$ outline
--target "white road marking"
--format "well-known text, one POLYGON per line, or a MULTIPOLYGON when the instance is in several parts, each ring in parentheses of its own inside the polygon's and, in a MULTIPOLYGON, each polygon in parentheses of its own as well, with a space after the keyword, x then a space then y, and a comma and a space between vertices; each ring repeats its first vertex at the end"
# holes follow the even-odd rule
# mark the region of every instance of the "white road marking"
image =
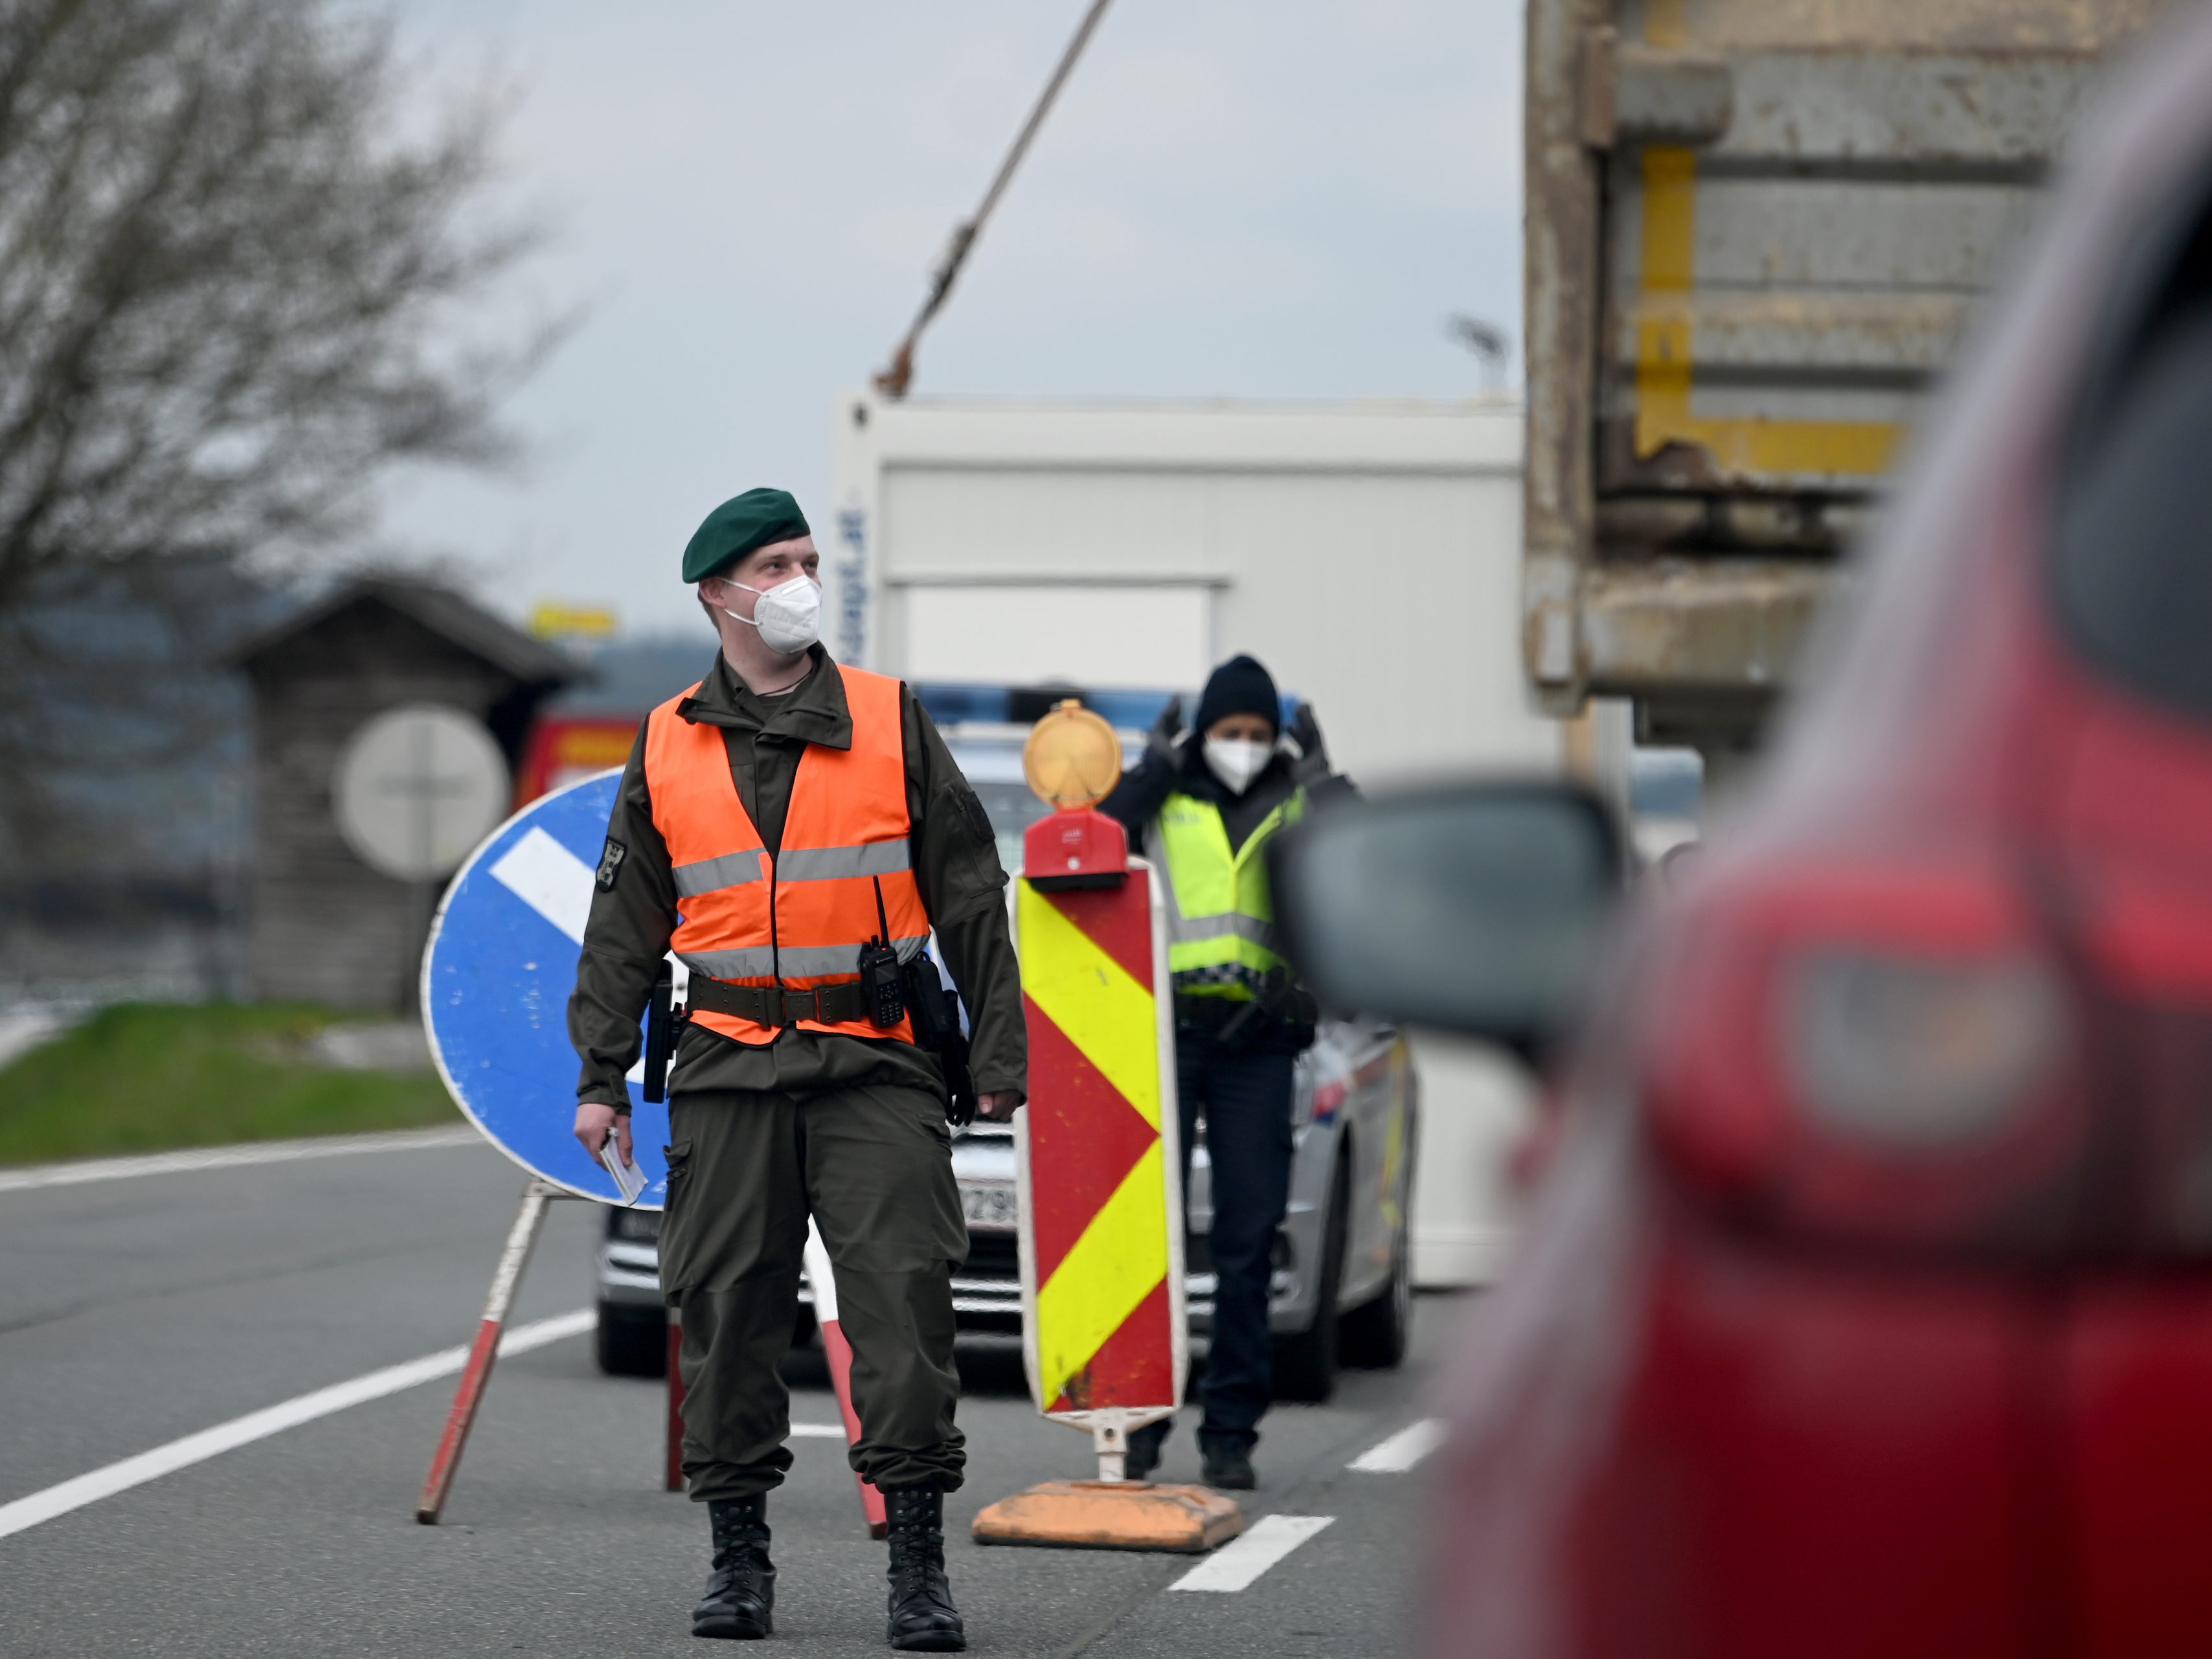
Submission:
POLYGON ((356 1154, 440 1149, 483 1144, 483 1136, 471 1126, 236 1145, 127 1158, 76 1161, 0 1170, 0 1193, 134 1177, 271 1164, 356 1154))
POLYGON ((1212 1554, 1168 1587, 1176 1591, 1240 1592, 1304 1543, 1333 1523, 1334 1516, 1305 1516, 1275 1514, 1262 1517, 1245 1533, 1212 1554))
MULTIPOLYGON (((289 1429, 461 1370, 471 1350, 463 1345, 362 1376, 234 1419, 63 1482, 0 1507, 0 1538, 10 1535, 119 1492, 289 1429)), ((499 1345, 501 1357, 516 1355, 594 1328, 597 1311, 583 1309, 507 1330, 499 1345)))
POLYGON ((1370 1473, 1405 1473, 1410 1471, 1441 1444, 1446 1437, 1446 1425, 1439 1419, 1421 1419, 1373 1446, 1346 1466, 1352 1471, 1370 1473))
POLYGON ((543 917, 580 945, 583 939, 594 884, 592 869, 541 828, 534 826, 490 868, 489 873, 543 917))
POLYGON ((792 1423, 789 1431, 791 1437, 833 1437, 842 1441, 847 1432, 842 1424, 792 1423))

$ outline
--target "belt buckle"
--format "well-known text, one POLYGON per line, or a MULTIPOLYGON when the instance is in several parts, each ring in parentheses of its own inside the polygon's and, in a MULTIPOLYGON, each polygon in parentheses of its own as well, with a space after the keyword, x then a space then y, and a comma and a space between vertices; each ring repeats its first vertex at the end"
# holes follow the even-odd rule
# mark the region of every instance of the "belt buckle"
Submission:
POLYGON ((779 1023, 781 1026, 794 1027, 803 1019, 812 1018, 818 1020, 818 1006, 814 991, 795 991, 780 988, 781 1018, 779 1023))

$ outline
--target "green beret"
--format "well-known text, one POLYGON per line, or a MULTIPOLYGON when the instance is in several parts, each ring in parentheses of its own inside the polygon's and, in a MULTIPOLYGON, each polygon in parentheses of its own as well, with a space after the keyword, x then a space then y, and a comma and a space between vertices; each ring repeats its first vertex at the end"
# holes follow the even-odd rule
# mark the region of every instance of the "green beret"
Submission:
POLYGON ((811 531, 792 494, 778 489, 756 488, 721 504, 708 515, 687 544, 682 562, 683 580, 690 584, 722 573, 749 553, 765 545, 808 536, 811 531))

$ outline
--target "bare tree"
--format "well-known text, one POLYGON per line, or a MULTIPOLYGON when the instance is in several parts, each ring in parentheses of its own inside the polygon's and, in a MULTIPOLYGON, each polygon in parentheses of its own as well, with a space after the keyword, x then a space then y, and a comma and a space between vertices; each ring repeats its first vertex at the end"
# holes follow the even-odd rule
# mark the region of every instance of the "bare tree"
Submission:
POLYGON ((389 18, 342 0, 0 0, 0 831, 18 830, 38 791, 23 744, 41 722, 8 665, 9 640, 33 609, 97 589, 99 574, 175 559, 198 563, 325 545, 365 524, 376 479, 398 463, 490 465, 511 448, 495 412, 501 398, 552 343, 550 326, 504 343, 466 343, 468 311, 532 244, 531 233, 485 210, 497 101, 479 97, 426 119, 395 52, 389 18))

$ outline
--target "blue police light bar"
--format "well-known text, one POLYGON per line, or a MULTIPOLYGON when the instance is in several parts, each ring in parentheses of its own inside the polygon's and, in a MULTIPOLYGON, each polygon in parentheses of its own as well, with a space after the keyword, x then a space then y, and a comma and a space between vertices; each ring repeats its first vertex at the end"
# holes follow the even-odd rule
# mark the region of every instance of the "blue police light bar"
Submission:
MULTIPOLYGON (((1072 696, 1120 729, 1148 732, 1170 699, 1180 702, 1186 721, 1190 716, 1197 693, 1162 689, 1097 689, 1049 684, 1024 687, 997 683, 916 682, 912 689, 933 722, 944 726, 963 723, 1031 724, 1062 700, 1072 696)), ((1293 717, 1302 701, 1295 693, 1281 694, 1285 721, 1293 717)))
POLYGON ((1001 683, 923 682, 914 684, 914 691, 933 721, 942 726, 963 723, 1031 724, 1061 701, 1073 697, 1118 727, 1143 731, 1151 727, 1169 700, 1188 695, 1168 690, 1094 689, 1059 683, 1016 686, 1001 683))
POLYGON ((934 723, 942 726, 966 723, 1006 723, 1009 718, 1009 696, 1006 686, 936 682, 923 682, 912 684, 914 693, 934 723))

